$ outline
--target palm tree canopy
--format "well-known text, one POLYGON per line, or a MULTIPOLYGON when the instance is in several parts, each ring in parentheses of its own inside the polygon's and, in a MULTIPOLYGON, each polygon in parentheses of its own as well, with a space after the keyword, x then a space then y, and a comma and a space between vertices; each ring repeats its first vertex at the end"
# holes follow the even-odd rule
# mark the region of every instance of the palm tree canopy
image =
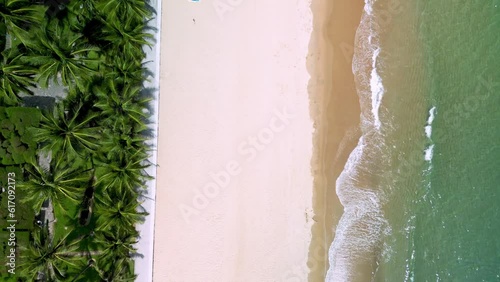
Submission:
POLYGON ((34 93, 29 89, 35 87, 34 78, 36 71, 36 69, 28 65, 22 63, 21 59, 23 55, 17 48, 11 48, 2 52, 2 57, 3 59, 0 63, 0 104, 9 105, 18 105, 21 101, 20 93, 23 93, 32 95, 34 93))
POLYGON ((130 260, 137 251, 134 246, 138 241, 138 233, 129 231, 121 231, 114 229, 108 229, 110 230, 101 231, 97 233, 95 241, 102 246, 103 251, 101 256, 97 260, 100 268, 107 272, 118 267, 117 260, 118 259, 125 263, 130 260))
POLYGON ((0 19, 4 22, 7 27, 7 32, 11 35, 23 42, 30 37, 29 33, 27 31, 30 26, 37 25, 41 22, 46 8, 40 5, 34 5, 28 0, 0 0, 0 19))
POLYGON ((144 171, 149 165, 145 164, 146 161, 143 149, 134 153, 119 158, 115 158, 106 160, 101 159, 96 161, 96 176, 97 180, 96 185, 97 186, 104 191, 112 190, 122 194, 126 193, 129 195, 138 195, 140 189, 145 187, 145 180, 150 179, 150 176, 144 171))
POLYGON ((61 205, 64 199, 69 199, 77 204, 88 182, 90 177, 88 172, 83 172, 78 168, 73 168, 70 164, 62 162, 54 162, 50 169, 44 168, 32 161, 31 165, 26 166, 25 170, 28 175, 28 180, 20 183, 18 187, 24 191, 26 195, 21 201, 24 203, 31 203, 35 211, 39 211, 44 201, 49 200, 55 205, 57 205, 64 211, 64 207, 61 205))
POLYGON ((97 9, 103 14, 108 15, 108 18, 113 21, 121 22, 124 20, 131 19, 135 21, 141 21, 151 19, 153 12, 151 7, 147 5, 147 2, 143 0, 111 0, 101 1, 103 0, 97 2, 97 9))
POLYGON ((30 243, 27 249, 23 252, 24 263, 20 266, 22 275, 29 278, 29 281, 35 281, 40 273, 43 273, 45 277, 51 281, 62 281, 69 277, 69 273, 74 272, 78 269, 81 269, 81 258, 70 254, 74 252, 78 249, 78 241, 68 242, 67 238, 70 233, 69 231, 66 236, 55 242, 50 238, 47 227, 40 229, 35 229, 32 233, 33 238, 30 243))
POLYGON ((106 22, 106 25, 103 29, 103 39, 113 43, 113 49, 111 52, 111 57, 117 57, 122 56, 127 58, 131 58, 141 61, 144 57, 143 46, 152 46, 151 40, 154 40, 154 36, 151 34, 144 31, 148 29, 146 23, 137 23, 132 20, 134 19, 126 19, 123 21, 112 21, 106 22))
POLYGON ((135 228, 135 224, 144 221, 144 218, 147 214, 141 206, 141 203, 134 199, 129 197, 123 193, 121 197, 117 195, 111 196, 106 193, 103 197, 98 197, 96 204, 97 223, 96 224, 98 231, 114 229, 121 231, 131 232, 129 231, 135 228))
POLYGON ((103 116, 106 116, 105 123, 107 125, 111 128, 115 128, 118 126, 129 126, 132 124, 142 124, 147 118, 149 114, 145 111, 146 105, 152 100, 149 98, 141 98, 140 93, 141 88, 138 86, 133 86, 127 83, 117 83, 113 80, 108 80, 108 84, 103 87, 97 88, 96 95, 99 99, 95 106, 97 108, 101 111, 103 116))
POLYGON ((66 109, 63 104, 58 104, 53 113, 43 113, 39 128, 31 129, 34 137, 36 141, 46 145, 42 146, 42 150, 49 151, 56 155, 64 155, 69 158, 74 157, 80 157, 84 158, 89 154, 95 151, 97 146, 95 142, 99 139, 100 131, 98 127, 92 125, 93 120, 99 115, 96 113, 86 112, 82 109, 83 103, 75 103, 72 108, 66 109))
POLYGON ((58 74, 64 86, 72 87, 76 86, 84 90, 83 81, 93 74, 97 74, 95 70, 89 67, 89 64, 101 63, 99 58, 90 58, 87 56, 89 52, 94 51, 99 52, 99 47, 84 44, 81 39, 82 35, 71 31, 68 25, 60 25, 55 21, 47 21, 39 30, 39 36, 35 37, 26 43, 27 47, 31 50, 31 53, 23 58, 24 61, 39 68, 37 80, 43 88, 48 87, 50 79, 58 85, 58 74))

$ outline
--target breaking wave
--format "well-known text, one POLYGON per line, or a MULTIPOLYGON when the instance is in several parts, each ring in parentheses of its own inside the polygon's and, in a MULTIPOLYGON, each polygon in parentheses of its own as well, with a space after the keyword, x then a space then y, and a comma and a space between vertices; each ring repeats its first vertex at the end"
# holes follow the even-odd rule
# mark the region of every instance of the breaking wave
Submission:
POLYGON ((361 109, 361 123, 362 135, 356 147, 351 153, 343 170, 336 182, 336 191, 339 199, 344 208, 344 212, 336 228, 334 240, 329 250, 330 267, 327 273, 326 281, 352 281, 358 274, 360 265, 373 264, 383 252, 383 238, 392 232, 382 210, 385 199, 382 187, 376 187, 381 184, 368 181, 380 171, 375 168, 383 155, 384 148, 382 132, 383 126, 380 113, 382 108, 382 102, 385 91, 382 78, 377 67, 380 58, 381 48, 378 43, 377 26, 374 20, 373 0, 366 0, 364 11, 360 24, 356 33, 356 48, 353 60, 353 72, 355 76, 357 90, 359 97, 361 109))

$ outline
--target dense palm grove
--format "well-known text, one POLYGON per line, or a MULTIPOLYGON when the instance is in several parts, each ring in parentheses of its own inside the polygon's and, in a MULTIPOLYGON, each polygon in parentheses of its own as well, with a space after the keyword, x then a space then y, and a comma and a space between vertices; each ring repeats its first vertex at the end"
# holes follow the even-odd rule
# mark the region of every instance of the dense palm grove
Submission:
POLYGON ((26 196, 20 201, 33 208, 35 215, 49 206, 56 218, 52 223, 35 224, 27 246, 19 250, 21 260, 15 275, 25 281, 134 281, 133 256, 137 255, 134 246, 138 239, 137 223, 142 221, 146 213, 142 211, 140 202, 146 190, 149 150, 146 144, 149 134, 147 125, 152 91, 143 85, 147 72, 143 65, 145 57, 143 47, 151 45, 153 37, 148 30, 148 22, 154 15, 154 11, 145 0, 73 0, 64 2, 60 0, 0 0, 0 106, 9 107, 23 106, 23 96, 33 95, 37 88, 49 88, 55 84, 63 84, 67 92, 64 100, 58 100, 54 109, 43 111, 38 127, 29 129, 39 145, 37 154, 23 167, 24 181, 17 186, 26 196), (39 161, 40 155, 49 155, 50 164, 44 166, 39 161))

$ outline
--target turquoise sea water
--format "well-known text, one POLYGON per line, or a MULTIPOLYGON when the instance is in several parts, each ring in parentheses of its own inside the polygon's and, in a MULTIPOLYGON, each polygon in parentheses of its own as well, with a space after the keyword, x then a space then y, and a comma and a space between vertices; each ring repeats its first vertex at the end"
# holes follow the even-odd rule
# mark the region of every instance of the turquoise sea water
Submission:
POLYGON ((344 207, 344 213, 336 228, 335 239, 329 250, 330 265, 326 281, 500 281, 500 1, 496 0, 407 0, 368 0, 356 37, 356 51, 353 66, 362 112, 362 136, 337 181, 337 194, 344 207))

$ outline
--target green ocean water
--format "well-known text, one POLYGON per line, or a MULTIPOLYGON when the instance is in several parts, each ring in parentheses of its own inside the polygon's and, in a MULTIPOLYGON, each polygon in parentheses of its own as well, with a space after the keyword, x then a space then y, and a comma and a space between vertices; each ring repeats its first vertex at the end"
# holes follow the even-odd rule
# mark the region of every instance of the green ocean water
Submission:
POLYGON ((326 281, 500 281, 500 1, 460 0, 447 1, 415 0, 402 1, 390 0, 368 1, 357 35, 356 52, 353 66, 362 112, 362 137, 337 182, 337 193, 344 208, 344 213, 336 228, 335 239, 330 249, 330 267, 326 281))

